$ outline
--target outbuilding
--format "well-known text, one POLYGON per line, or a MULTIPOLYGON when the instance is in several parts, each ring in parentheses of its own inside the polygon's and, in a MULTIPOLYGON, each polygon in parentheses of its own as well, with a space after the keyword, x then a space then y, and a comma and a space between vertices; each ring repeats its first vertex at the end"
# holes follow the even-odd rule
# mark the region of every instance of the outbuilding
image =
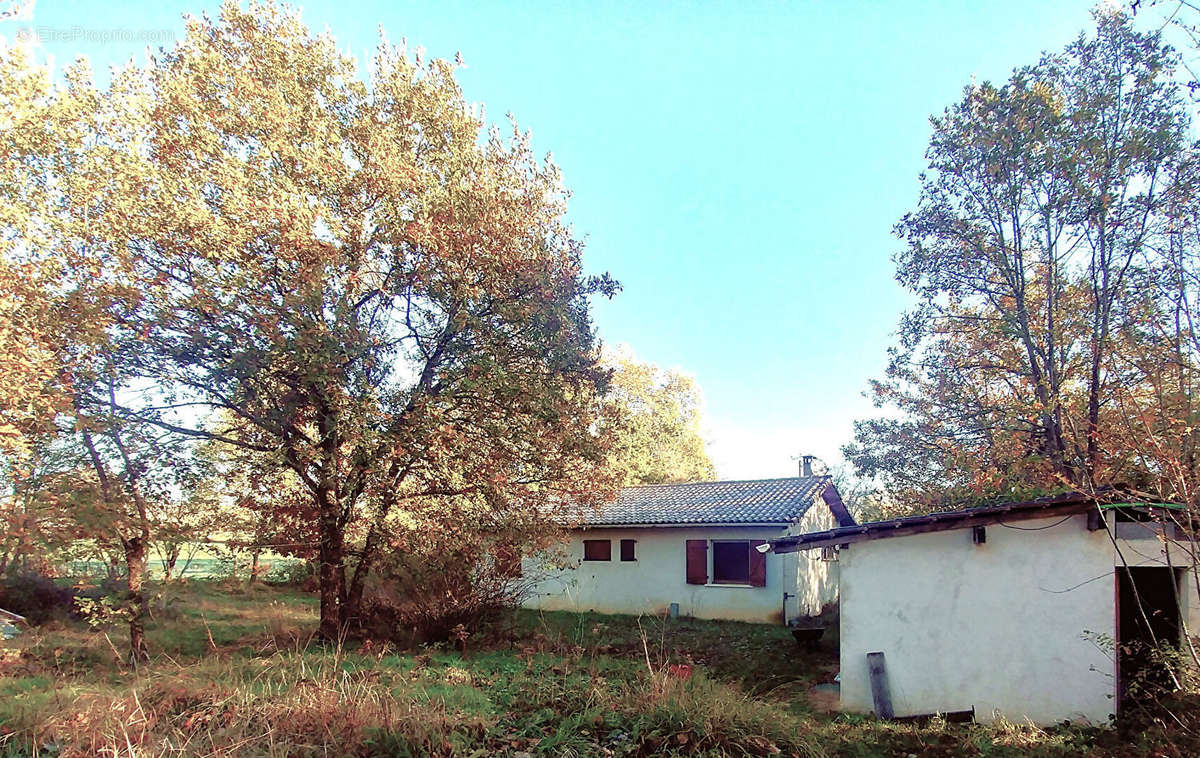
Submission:
POLYGON ((782 623, 815 616, 836 603, 836 566, 814 554, 769 554, 767 544, 771 539, 853 523, 830 477, 803 472, 799 477, 759 480, 703 482, 626 487, 615 501, 596 511, 583 514, 560 549, 525 560, 524 575, 536 578, 524 604, 535 609, 585 611, 619 614, 676 614, 700 618, 782 623))
POLYGON ((1178 649, 1191 644, 1187 634, 1200 620, 1200 603, 1187 534, 1171 508, 1129 501, 1129 495, 1098 498, 1073 493, 1054 497, 834 528, 823 532, 793 535, 771 541, 773 553, 834 553, 838 564, 840 617, 840 694, 842 710, 900 718, 942 713, 988 722, 1000 717, 1043 724, 1073 719, 1103 724, 1116 714, 1135 683, 1166 676, 1146 654, 1152 645, 1178 649))

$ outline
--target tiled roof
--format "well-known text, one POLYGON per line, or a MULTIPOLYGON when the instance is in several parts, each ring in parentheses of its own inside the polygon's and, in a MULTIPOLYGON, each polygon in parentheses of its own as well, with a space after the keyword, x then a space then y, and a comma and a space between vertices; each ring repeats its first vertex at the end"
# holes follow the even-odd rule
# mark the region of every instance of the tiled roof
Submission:
POLYGON ((623 489, 617 500, 582 516, 581 523, 585 526, 675 524, 731 524, 790 523, 802 517, 830 481, 828 475, 760 480, 703 482, 675 484, 633 486, 623 489))

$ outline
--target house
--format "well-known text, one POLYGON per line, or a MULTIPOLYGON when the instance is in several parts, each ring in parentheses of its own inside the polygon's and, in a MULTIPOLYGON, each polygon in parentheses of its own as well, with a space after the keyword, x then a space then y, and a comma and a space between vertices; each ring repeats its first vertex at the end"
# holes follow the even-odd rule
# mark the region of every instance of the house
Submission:
POLYGON ((636 486, 624 489, 615 501, 595 512, 585 513, 560 551, 564 560, 555 568, 545 554, 525 561, 525 576, 538 575, 524 604, 529 608, 628 614, 677 614, 700 618, 779 623, 817 614, 836 600, 836 567, 817 556, 768 554, 767 540, 852 523, 830 478, 809 473, 793 478, 636 486))
POLYGON ((983 722, 999 718, 1045 724, 1068 720, 1106 723, 1131 693, 1130 683, 1155 674, 1145 652, 1153 639, 1177 648, 1200 620, 1200 601, 1187 543, 1168 509, 1127 502, 1117 492, 1102 500, 1074 493, 1044 499, 856 525, 777 539, 772 544, 773 553, 837 551, 840 612, 840 693, 842 710, 898 717, 942 713, 970 715, 983 722))

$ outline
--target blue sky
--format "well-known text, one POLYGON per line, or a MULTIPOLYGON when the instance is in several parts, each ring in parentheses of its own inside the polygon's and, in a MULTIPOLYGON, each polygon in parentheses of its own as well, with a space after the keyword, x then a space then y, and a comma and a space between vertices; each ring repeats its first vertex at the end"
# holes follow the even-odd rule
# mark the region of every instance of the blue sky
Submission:
MULTIPOLYGON (((586 265, 591 272, 610 271, 625 287, 619 296, 594 308, 601 339, 630 345, 639 358, 694 373, 706 395, 710 449, 722 478, 790 476, 801 452, 835 463, 856 419, 872 413, 866 382, 882 373, 891 336, 908 298, 893 281, 891 226, 915 203, 931 116, 956 100, 971 79, 1004 79, 1015 66, 1034 62, 1042 50, 1057 50, 1090 25, 1090 1, 1011 0, 988 2, 583 2, 432 2, 308 1, 302 16, 313 29, 330 28, 342 46, 365 60, 382 24, 391 38, 449 59, 460 51, 467 66, 459 78, 469 99, 484 104, 493 122, 511 111, 533 133, 536 150, 553 152, 573 193, 570 214, 576 233, 587 240, 586 265)), ((109 0, 37 0, 30 20, 0 22, 0 36, 11 38, 22 28, 38 31, 43 52, 61 64, 84 52, 98 70, 132 57, 144 62, 146 44, 163 45, 182 34, 181 13, 217 9, 217 2, 113 2, 109 0)))

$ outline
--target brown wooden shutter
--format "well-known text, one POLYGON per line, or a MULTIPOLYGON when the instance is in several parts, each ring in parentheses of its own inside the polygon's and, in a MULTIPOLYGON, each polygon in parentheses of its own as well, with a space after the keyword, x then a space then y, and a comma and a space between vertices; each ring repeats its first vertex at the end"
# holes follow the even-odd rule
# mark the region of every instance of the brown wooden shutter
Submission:
POLYGON ((584 561, 611 561, 611 540, 584 540, 584 561))
POLYGON ((621 561, 626 562, 635 561, 636 557, 635 548, 636 544, 636 540, 630 539, 622 539, 620 542, 620 557, 621 561))
POLYGON ((756 548, 767 543, 762 540, 750 540, 750 547, 749 572, 749 585, 757 587, 766 587, 766 553, 761 552, 756 548))
POLYGON ((704 585, 708 583, 707 560, 707 540, 686 540, 686 571, 687 583, 704 585))

